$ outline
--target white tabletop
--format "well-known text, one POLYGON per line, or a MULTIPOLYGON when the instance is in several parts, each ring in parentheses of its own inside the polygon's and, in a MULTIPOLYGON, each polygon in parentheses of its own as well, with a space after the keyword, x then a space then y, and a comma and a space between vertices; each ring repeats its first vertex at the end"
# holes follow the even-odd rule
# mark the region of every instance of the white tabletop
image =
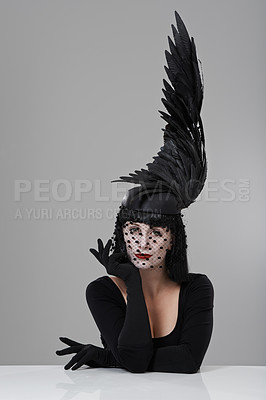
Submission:
POLYGON ((40 365, 36 366, 0 366, 0 400, 37 400, 41 399, 50 400, 64 400, 71 399, 80 400, 84 399, 89 400, 114 400, 158 399, 207 400, 247 400, 266 399, 266 367, 262 366, 202 366, 200 372, 193 374, 161 373, 149 372, 135 374, 119 368, 92 368, 84 367, 76 371, 64 370, 63 365, 40 365))

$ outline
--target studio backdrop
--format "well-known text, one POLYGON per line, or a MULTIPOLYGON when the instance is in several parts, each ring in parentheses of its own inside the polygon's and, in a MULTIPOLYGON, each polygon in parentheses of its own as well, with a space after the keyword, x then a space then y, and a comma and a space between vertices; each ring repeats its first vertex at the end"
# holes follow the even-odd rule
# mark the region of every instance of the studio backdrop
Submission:
POLYGON ((204 189, 197 201, 184 212, 188 246, 189 271, 207 274, 215 289, 213 335, 204 361, 204 365, 266 365, 265 291, 265 241, 266 231, 265 194, 265 1, 228 0, 224 1, 203 0, 69 1, 2 0, 0 4, 1 80, 1 167, 1 238, 1 289, 1 364, 64 364, 67 360, 56 356, 55 351, 62 347, 57 337, 66 336, 83 343, 101 344, 97 328, 86 304, 85 290, 89 282, 107 273, 87 249, 96 247, 98 236, 106 242, 113 234, 116 213, 129 184, 109 182, 136 169, 143 168, 162 145, 164 123, 157 110, 165 110, 161 102, 167 41, 175 10, 181 15, 190 33, 195 39, 204 77, 204 96, 202 116, 205 131, 208 174, 204 189))

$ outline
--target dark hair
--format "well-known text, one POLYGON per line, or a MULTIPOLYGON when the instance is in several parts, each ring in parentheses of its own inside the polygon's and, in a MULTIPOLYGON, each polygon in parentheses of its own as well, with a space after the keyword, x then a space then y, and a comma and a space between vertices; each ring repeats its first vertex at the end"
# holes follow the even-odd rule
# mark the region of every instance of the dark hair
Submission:
POLYGON ((169 228, 172 234, 173 244, 172 249, 167 252, 165 261, 167 274, 171 280, 180 284, 185 281, 188 281, 188 273, 187 248, 185 228, 182 219, 183 214, 170 215, 151 213, 129 209, 121 205, 118 213, 116 219, 114 232, 112 238, 113 241, 111 249, 115 252, 122 252, 127 254, 126 245, 124 239, 122 227, 124 223, 128 221, 133 222, 141 222, 150 225, 151 228, 157 226, 169 228))

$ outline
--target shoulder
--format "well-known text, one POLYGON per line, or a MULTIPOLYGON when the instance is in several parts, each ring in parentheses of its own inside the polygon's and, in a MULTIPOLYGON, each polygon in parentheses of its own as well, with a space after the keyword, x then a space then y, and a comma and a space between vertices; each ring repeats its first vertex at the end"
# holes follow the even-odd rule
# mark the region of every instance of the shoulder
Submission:
POLYGON ((86 296, 87 300, 102 299, 106 298, 107 300, 115 299, 119 298, 119 290, 111 277, 105 275, 100 277, 99 277, 89 283, 86 289, 86 296))
POLYGON ((110 287, 109 282, 109 277, 106 275, 99 277, 89 283, 86 289, 86 293, 87 292, 93 293, 99 291, 97 290, 102 290, 110 287))
POLYGON ((207 275, 202 273, 189 273, 188 276, 188 280, 186 283, 188 286, 193 287, 205 285, 213 288, 213 285, 211 281, 207 275))
POLYGON ((198 273, 189 273, 188 281, 184 283, 184 289, 186 293, 187 298, 190 300, 196 301, 203 300, 207 300, 213 302, 214 296, 214 288, 212 283, 208 276, 206 274, 198 273))

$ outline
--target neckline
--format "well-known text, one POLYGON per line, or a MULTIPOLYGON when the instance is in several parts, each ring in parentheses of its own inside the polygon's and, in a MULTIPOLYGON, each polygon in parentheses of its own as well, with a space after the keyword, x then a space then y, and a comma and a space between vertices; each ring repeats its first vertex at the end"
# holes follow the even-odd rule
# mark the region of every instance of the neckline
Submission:
POLYGON ((168 334, 164 336, 159 337, 155 337, 151 339, 155 341, 157 340, 164 339, 168 337, 175 332, 176 329, 178 325, 180 318, 180 310, 181 296, 181 292, 183 288, 183 286, 181 282, 179 293, 178 296, 178 311, 176 323, 172 331, 168 334))
MULTIPOLYGON (((178 313, 176 323, 172 331, 168 334, 164 336, 158 337, 152 337, 152 340, 156 341, 157 340, 164 339, 171 335, 176 329, 179 322, 180 317, 180 313, 181 293, 183 288, 183 284, 181 283, 179 292, 178 297, 178 313)), ((111 283, 112 281, 113 286, 115 286, 120 295, 120 296, 122 299, 125 307, 127 307, 127 304, 120 290, 116 284, 111 278, 110 276, 106 275, 106 276, 111 283)))

